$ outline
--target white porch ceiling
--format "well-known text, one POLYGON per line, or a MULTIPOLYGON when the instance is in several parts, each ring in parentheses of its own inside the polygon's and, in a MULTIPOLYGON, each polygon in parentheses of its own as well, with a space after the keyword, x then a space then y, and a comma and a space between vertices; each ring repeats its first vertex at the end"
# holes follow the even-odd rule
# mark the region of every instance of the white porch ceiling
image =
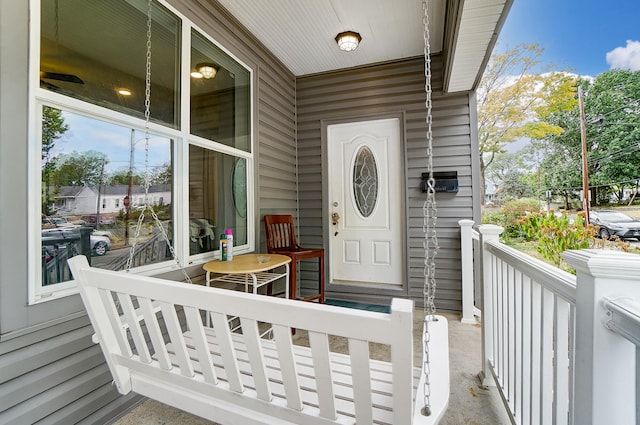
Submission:
MULTIPOLYGON (((423 55, 423 16, 422 1, 416 0, 217 0, 226 9, 258 39, 296 76, 308 75, 380 62, 423 55), (357 50, 350 53, 339 51, 334 37, 342 31, 355 31, 361 34, 363 40, 357 50)), ((445 53, 450 63, 445 84, 449 91, 464 91, 474 88, 479 71, 483 68, 505 16, 505 11, 513 0, 429 0, 431 47, 433 53, 445 53), (452 4, 457 6, 461 4, 463 9, 453 10, 452 4)))

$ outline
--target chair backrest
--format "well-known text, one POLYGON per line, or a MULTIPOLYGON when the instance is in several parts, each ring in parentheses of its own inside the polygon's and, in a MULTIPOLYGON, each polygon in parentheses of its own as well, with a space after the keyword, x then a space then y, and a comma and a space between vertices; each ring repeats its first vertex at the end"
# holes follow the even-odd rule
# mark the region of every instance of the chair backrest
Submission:
POLYGON ((267 249, 268 252, 272 252, 278 250, 294 249, 298 248, 295 232, 293 217, 292 215, 264 215, 267 249))

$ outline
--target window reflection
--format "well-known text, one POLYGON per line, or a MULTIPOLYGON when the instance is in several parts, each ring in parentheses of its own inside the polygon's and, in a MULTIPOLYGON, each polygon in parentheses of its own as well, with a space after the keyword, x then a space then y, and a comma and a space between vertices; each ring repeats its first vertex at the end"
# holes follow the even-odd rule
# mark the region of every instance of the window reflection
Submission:
POLYGON ((190 145, 189 154, 189 215, 190 255, 209 252, 219 249, 219 236, 227 229, 232 229, 234 236, 234 246, 247 244, 247 229, 246 204, 247 200, 246 179, 246 160, 202 148, 194 145, 190 145))
POLYGON ((249 72, 216 46, 194 30, 192 34, 191 65, 191 97, 190 101, 191 121, 190 133, 195 135, 246 151, 250 151, 249 127, 250 123, 249 96, 249 72))
POLYGON ((65 259, 80 254, 86 255, 93 266, 114 270, 123 270, 129 257, 130 246, 136 241, 136 253, 132 266, 138 266, 168 260, 170 255, 159 228, 153 221, 149 211, 145 211, 145 218, 139 230, 136 226, 147 196, 148 202, 160 219, 164 228, 170 231, 172 220, 172 140, 151 134, 147 143, 144 132, 109 123, 50 107, 44 106, 42 125, 42 252, 43 286, 70 280, 65 259), (149 195, 145 195, 145 175, 149 180, 149 195))
MULTIPOLYGON (((147 30, 147 0, 112 1, 94 0, 41 0, 40 87, 134 116, 144 118, 147 30)), ((178 50, 180 42, 180 20, 154 1, 152 11, 152 73, 150 118, 177 128, 179 124, 178 110, 179 84, 178 50)))

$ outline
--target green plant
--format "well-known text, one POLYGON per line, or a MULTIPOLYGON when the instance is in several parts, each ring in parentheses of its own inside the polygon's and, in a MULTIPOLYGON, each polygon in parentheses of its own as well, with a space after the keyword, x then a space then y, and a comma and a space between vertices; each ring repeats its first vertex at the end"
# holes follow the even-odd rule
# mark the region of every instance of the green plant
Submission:
POLYGON ((544 258, 558 267, 563 269, 572 271, 564 262, 560 254, 565 251, 569 250, 590 248, 594 247, 595 227, 590 224, 585 227, 584 215, 580 214, 572 221, 566 213, 559 214, 552 210, 548 212, 540 212, 528 215, 521 220, 520 225, 522 232, 527 236, 528 240, 537 240, 537 250, 544 258))
POLYGON ((527 239, 528 237, 521 227, 521 220, 526 216, 540 211, 540 201, 533 199, 512 199, 504 202, 503 207, 498 211, 483 214, 483 223, 487 223, 499 225, 505 229, 501 237, 505 242, 513 239, 527 239))

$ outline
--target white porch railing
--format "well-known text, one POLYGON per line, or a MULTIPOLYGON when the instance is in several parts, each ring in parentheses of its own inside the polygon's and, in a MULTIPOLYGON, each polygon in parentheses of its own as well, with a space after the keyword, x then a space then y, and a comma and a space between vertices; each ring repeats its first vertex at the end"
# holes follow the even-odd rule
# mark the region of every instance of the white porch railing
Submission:
POLYGON ((480 309, 476 307, 475 302, 478 297, 476 293, 477 284, 474 274, 477 270, 474 266, 474 252, 479 244, 479 232, 473 228, 474 221, 466 219, 458 221, 461 231, 461 253, 462 265, 461 269, 462 275, 462 293, 463 297, 462 302, 462 313, 461 322, 467 324, 476 324, 476 316, 480 317, 481 313, 480 309))
POLYGON ((482 281, 483 371, 485 385, 497 385, 509 416, 514 424, 635 424, 637 416, 636 359, 640 342, 640 257, 634 254, 600 250, 569 251, 563 255, 567 262, 578 271, 576 277, 500 243, 498 238, 503 229, 492 225, 483 225, 478 228, 480 237, 479 250, 482 281))

